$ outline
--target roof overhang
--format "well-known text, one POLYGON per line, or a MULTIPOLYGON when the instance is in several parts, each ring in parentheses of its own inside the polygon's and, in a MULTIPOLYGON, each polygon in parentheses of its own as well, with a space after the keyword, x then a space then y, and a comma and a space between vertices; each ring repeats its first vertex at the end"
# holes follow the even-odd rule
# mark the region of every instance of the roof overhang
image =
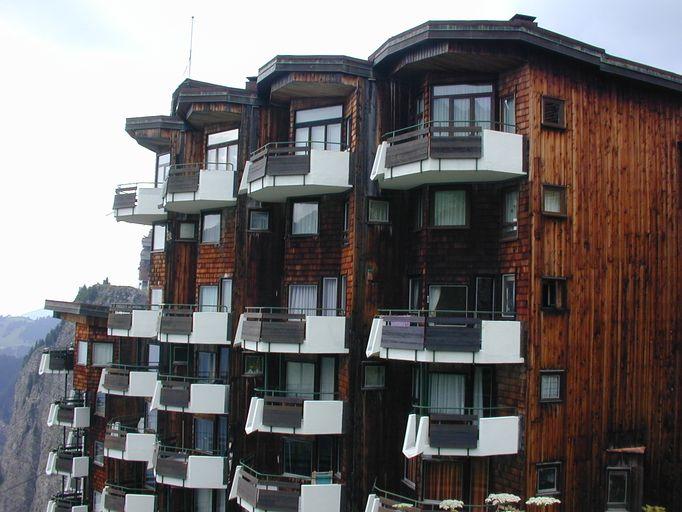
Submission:
POLYGON ((45 300, 45 309, 53 311, 53 317, 76 323, 101 323, 101 319, 108 319, 109 307, 100 305, 90 304, 85 303, 51 300, 45 300))
POLYGON ((241 115, 245 106, 260 104, 255 93, 244 89, 230 87, 187 79, 177 88, 173 95, 173 110, 177 116, 196 128, 201 128, 210 124, 239 123, 241 119, 241 115))
POLYGON ((170 150, 171 140, 173 131, 181 131, 184 127, 183 121, 177 117, 171 116, 158 115, 154 116, 127 118, 125 128, 126 132, 142 146, 156 153, 162 153, 170 150))

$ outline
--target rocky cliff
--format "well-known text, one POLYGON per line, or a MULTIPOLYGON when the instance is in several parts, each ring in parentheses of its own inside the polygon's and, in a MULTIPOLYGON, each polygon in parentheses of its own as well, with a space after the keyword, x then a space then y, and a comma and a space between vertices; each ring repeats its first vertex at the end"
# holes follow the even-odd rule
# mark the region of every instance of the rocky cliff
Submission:
MULTIPOLYGON (((46 421, 50 403, 64 396, 65 384, 71 389, 71 376, 67 379, 54 375, 39 376, 37 372, 42 350, 47 346, 66 347, 73 341, 74 325, 63 321, 47 335, 26 358, 16 383, 11 417, 5 428, 5 442, 0 459, 0 510, 4 512, 43 512, 51 495, 60 490, 60 477, 45 475, 45 468, 48 452, 62 442, 62 428, 47 428, 46 421)), ((143 303, 146 299, 143 293, 134 288, 100 284, 88 287, 81 287, 75 301, 106 305, 129 302, 143 303)))

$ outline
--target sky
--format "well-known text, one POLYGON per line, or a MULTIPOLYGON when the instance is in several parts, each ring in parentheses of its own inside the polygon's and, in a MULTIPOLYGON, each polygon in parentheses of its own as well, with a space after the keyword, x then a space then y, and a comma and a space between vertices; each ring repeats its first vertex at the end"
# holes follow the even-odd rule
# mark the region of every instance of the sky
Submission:
POLYGON ((195 17, 191 78, 238 87, 276 54, 344 54, 365 59, 390 36, 431 19, 508 19, 516 13, 535 15, 540 26, 605 49, 612 54, 682 74, 682 32, 679 26, 682 13, 682 0, 618 1, 503 0, 470 2, 423 0, 417 4, 392 1, 346 0, 327 5, 322 2, 252 2, 149 0, 0 0, 0 97, 4 97, 1 112, 0 226, 3 234, 0 252, 0 314, 19 314, 41 308, 45 299, 73 300, 79 286, 109 280, 114 284, 136 286, 141 238, 146 228, 114 221, 111 209, 116 184, 153 180, 154 154, 135 143, 124 131, 126 117, 169 113, 172 90, 187 76, 191 16, 195 17))

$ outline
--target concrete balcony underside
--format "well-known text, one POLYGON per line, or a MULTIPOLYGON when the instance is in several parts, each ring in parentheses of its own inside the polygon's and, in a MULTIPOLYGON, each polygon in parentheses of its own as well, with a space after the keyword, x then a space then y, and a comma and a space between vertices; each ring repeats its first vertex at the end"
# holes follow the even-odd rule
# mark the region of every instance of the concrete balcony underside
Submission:
POLYGON ((523 168, 523 136, 486 129, 472 132, 474 135, 450 136, 438 136, 439 132, 454 129, 434 127, 414 132, 425 135, 393 143, 389 141, 381 144, 377 151, 371 175, 372 179, 378 181, 382 188, 404 190, 428 184, 449 183, 494 182, 525 176, 523 168))
POLYGON ((310 354, 348 354, 348 349, 346 345, 346 316, 324 316, 300 315, 277 313, 254 313, 248 312, 241 314, 235 337, 235 345, 254 352, 271 353, 310 354))
POLYGON ((484 417, 444 414, 435 414, 420 417, 416 414, 412 414, 408 417, 403 446, 403 453, 408 459, 419 455, 426 456, 462 456, 481 457, 503 455, 512 455, 518 453, 519 441, 519 416, 484 417))
POLYGON ((269 397, 261 398, 253 397, 251 400, 245 428, 247 435, 256 432, 265 432, 302 435, 330 435, 343 433, 344 415, 344 402, 339 400, 306 400, 298 398, 282 397, 269 397))
POLYGON ((246 471, 242 466, 238 466, 231 487, 229 499, 235 500, 242 509, 251 512, 342 512, 342 484, 311 484, 297 482, 284 478, 280 481, 269 479, 260 479, 246 471))
POLYGON ((516 364, 524 361, 520 354, 521 344, 521 325, 519 321, 478 320, 465 318, 429 317, 410 315, 376 317, 372 324, 366 352, 367 357, 378 356, 384 359, 430 363, 495 364, 516 364))

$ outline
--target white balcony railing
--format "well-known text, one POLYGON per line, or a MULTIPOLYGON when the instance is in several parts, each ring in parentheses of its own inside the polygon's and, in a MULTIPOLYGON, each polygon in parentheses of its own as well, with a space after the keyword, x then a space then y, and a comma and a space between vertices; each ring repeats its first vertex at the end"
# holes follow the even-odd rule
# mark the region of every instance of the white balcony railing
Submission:
POLYGON ((140 431, 136 428, 122 425, 118 422, 114 422, 107 427, 104 444, 104 456, 119 460, 146 462, 149 463, 153 461, 156 445, 156 434, 142 431, 140 431))
POLYGON ((90 426, 90 407, 84 405, 83 399, 66 399, 52 403, 48 412, 47 425, 51 427, 56 426, 60 426, 70 428, 86 428, 90 426))
POLYGON ((160 447, 157 451, 154 467, 155 476, 158 483, 171 486, 198 489, 226 489, 229 476, 229 466, 227 458, 223 455, 214 455, 191 450, 182 450, 166 447, 160 447))
POLYGON ((114 215, 117 221, 121 221, 138 224, 149 225, 155 222, 162 221, 166 218, 166 213, 163 209, 162 204, 162 188, 155 187, 153 183, 132 183, 118 186, 115 193, 113 208, 114 215))
POLYGON ((232 341, 232 313, 221 306, 202 307, 195 305, 176 305, 164 304, 162 310, 158 338, 159 342, 176 343, 230 345, 232 341))
POLYGON ((60 448, 49 452, 46 467, 46 475, 59 475, 66 476, 70 478, 80 478, 87 477, 89 472, 89 466, 90 462, 88 456, 84 455, 80 449, 60 448))
POLYGON ((211 164, 211 169, 206 169, 204 164, 187 164, 175 165, 170 168, 168 177, 164 185, 163 204, 166 211, 188 214, 197 214, 204 210, 225 208, 236 204, 235 182, 237 174, 229 163, 211 164))
POLYGON ((78 492, 63 492, 55 495, 50 499, 46 508, 46 512, 89 512, 89 506, 84 503, 82 493, 78 492))
POLYGON ((152 338, 157 338, 159 331, 161 312, 158 307, 154 308, 143 305, 121 304, 116 304, 111 307, 108 319, 108 332, 109 336, 152 338))
POLYGON ((330 435, 343 433, 344 402, 340 400, 328 399, 307 399, 284 396, 268 396, 267 391, 265 398, 252 397, 245 426, 245 430, 248 435, 254 432, 268 432, 285 434, 308 435, 330 435))
POLYGON ((326 310, 316 310, 293 312, 286 308, 251 308, 240 316, 235 337, 235 345, 251 351, 269 353, 310 354, 347 354, 346 339, 346 319, 342 311, 330 310, 328 316, 326 310))
POLYGON ((218 379, 197 379, 172 376, 160 376, 160 380, 157 381, 150 405, 151 409, 166 411, 183 412, 195 414, 227 414, 229 406, 229 385, 223 383, 218 379))
POLYGON ((156 497, 153 492, 143 489, 131 489, 115 485, 107 484, 104 489, 103 494, 103 508, 105 512, 156 512, 156 497))
POLYGON ((73 370, 74 358, 74 353, 73 349, 45 349, 41 355, 41 358, 38 371, 39 375, 50 374, 67 374, 73 370))
POLYGON ((158 374, 158 370, 139 367, 128 367, 120 366, 103 368, 101 374, 98 388, 98 392, 113 395, 136 397, 151 398, 155 390, 158 374))

